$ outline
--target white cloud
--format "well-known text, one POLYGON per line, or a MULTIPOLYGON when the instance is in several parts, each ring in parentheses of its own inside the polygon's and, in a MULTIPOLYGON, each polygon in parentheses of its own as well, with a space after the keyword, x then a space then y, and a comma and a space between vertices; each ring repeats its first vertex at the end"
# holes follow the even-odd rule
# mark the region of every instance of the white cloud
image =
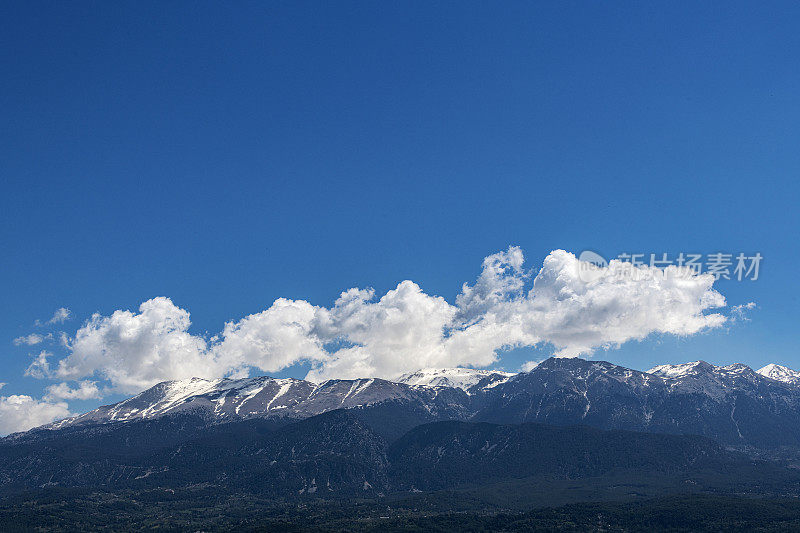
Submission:
POLYGON ((23 431, 67 417, 71 414, 65 402, 57 401, 38 400, 26 395, 0 396, 0 436, 16 432, 23 431))
POLYGON ((58 309, 54 312, 53 317, 47 322, 51 324, 62 323, 68 320, 71 316, 71 311, 68 309, 63 307, 58 309))
POLYGON ((191 335, 187 331, 191 323, 188 312, 177 307, 168 298, 158 297, 142 303, 138 313, 119 310, 107 317, 96 314, 83 326, 69 342, 70 355, 60 361, 53 374, 62 379, 77 379, 97 374, 102 378, 109 380, 117 391, 127 393, 137 392, 163 380, 188 378, 195 376, 216 376, 226 371, 216 364, 213 354, 208 351, 206 341, 200 337, 191 335))
POLYGON ((750 321, 750 319, 747 315, 747 312, 752 310, 756 308, 756 303, 751 301, 745 304, 736 305, 731 307, 731 315, 734 320, 744 321, 745 322, 750 321))
POLYGON ((220 365, 222 370, 243 368, 247 366, 257 367, 266 372, 275 372, 300 360, 322 360, 326 356, 320 341, 313 332, 321 309, 304 301, 294 301, 281 298, 275 301, 271 307, 264 311, 250 315, 237 322, 227 322, 222 333, 222 340, 214 349, 215 364, 220 365))
MULTIPOLYGON (((55 335, 51 332, 45 334, 33 333, 23 336, 18 337, 13 340, 13 344, 18 346, 23 345, 27 345, 31 346, 39 344, 45 341, 52 341, 55 335)), ((55 311, 51 319, 44 322, 37 319, 34 324, 39 327, 44 327, 62 323, 71 318, 71 311, 66 308, 60 308, 55 311)))
POLYGON ((532 360, 526 362, 521 365, 520 370, 522 372, 529 372, 538 366, 542 361, 536 361, 532 360))
POLYGON ((33 362, 26 368, 25 375, 28 376, 43 379, 51 376, 51 371, 49 361, 49 357, 51 357, 52 353, 42 350, 39 354, 35 356, 33 362))
POLYGON ((525 283, 529 276, 523 269, 524 257, 521 248, 512 245, 507 251, 493 254, 484 259, 480 276, 474 286, 464 283, 462 287, 462 292, 456 298, 456 305, 459 310, 459 320, 468 323, 483 316, 493 308, 506 301, 518 298, 522 295, 525 283))
POLYGON ((63 323, 71 318, 72 314, 70 310, 63 307, 56 310, 51 318, 47 321, 43 322, 37 319, 34 323, 38 326, 43 326, 63 323))
POLYGON ((22 336, 18 337, 13 340, 13 344, 18 346, 23 344, 32 346, 41 343, 45 340, 45 336, 40 335, 35 333, 33 333, 26 336, 22 336))
POLYGON ((330 310, 321 310, 316 335, 324 341, 342 340, 347 344, 322 361, 320 365, 309 373, 309 379, 317 381, 330 378, 395 377, 403 373, 425 367, 451 366, 480 363, 450 352, 445 345, 446 329, 453 325, 457 309, 442 298, 428 295, 416 284, 410 281, 403 281, 393 290, 389 291, 377 301, 373 301, 373 291, 352 289, 343 293, 330 310))
MULTIPOLYGON (((66 343, 70 354, 59 362, 54 374, 68 380, 92 377, 109 380, 114 391, 135 392, 160 381, 198 376, 209 377, 246 373, 248 366, 272 373, 302 361, 313 364, 308 379, 367 377, 393 377, 425 367, 464 366, 482 367, 495 363, 502 348, 552 344, 559 356, 577 356, 656 334, 689 335, 724 324, 726 316, 708 311, 725 305, 725 299, 713 289, 714 277, 669 268, 633 267, 627 276, 597 275, 587 282, 580 275, 580 261, 572 254, 559 249, 548 255, 530 287, 530 273, 525 270, 523 253, 517 246, 485 258, 482 271, 474 285, 465 284, 453 304, 423 291, 414 281, 404 281, 378 299, 371 288, 345 290, 330 309, 299 300, 278 299, 266 310, 226 324, 220 335, 209 340, 189 333, 190 314, 162 296, 142 303, 138 313, 119 310, 108 316, 95 315, 66 343)), ((625 266, 613 260, 601 274, 610 274, 625 266)), ((45 376, 49 368, 45 359, 35 367, 45 376)))
POLYGON ((88 380, 79 381, 77 388, 72 388, 68 383, 64 382, 47 387, 44 399, 52 401, 55 400, 78 400, 99 399, 103 396, 96 383, 88 380))
POLYGON ((647 266, 635 267, 613 259, 606 268, 609 272, 630 271, 627 275, 607 275, 590 282, 581 281, 579 273, 580 263, 574 255, 558 249, 548 255, 529 295, 519 303, 523 329, 525 334, 553 344, 561 356, 574 356, 591 353, 596 348, 614 347, 630 340, 640 340, 653 333, 672 334, 682 336, 694 334, 705 329, 719 327, 726 321, 726 317, 719 313, 705 314, 707 310, 725 306, 725 298, 712 288, 715 279, 709 274, 687 274, 687 270, 672 266, 662 269, 647 266))

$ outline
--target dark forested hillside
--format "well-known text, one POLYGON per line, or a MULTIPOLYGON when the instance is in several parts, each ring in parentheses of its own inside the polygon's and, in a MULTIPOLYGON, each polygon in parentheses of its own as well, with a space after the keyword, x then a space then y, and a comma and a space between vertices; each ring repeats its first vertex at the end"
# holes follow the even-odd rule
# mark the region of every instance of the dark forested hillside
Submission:
POLYGON ((704 472, 736 472, 784 483, 791 491, 798 476, 773 464, 756 462, 725 450, 709 438, 603 430, 579 426, 563 427, 537 424, 503 425, 449 421, 420 425, 393 442, 363 419, 359 410, 336 410, 299 421, 254 419, 212 426, 200 432, 199 422, 180 417, 136 422, 112 429, 108 426, 89 426, 50 433, 46 439, 5 440, 0 445, 0 488, 4 493, 47 486, 142 490, 157 487, 176 489, 204 483, 225 489, 288 497, 308 493, 324 496, 376 495, 417 490, 432 490, 526 478, 569 479, 591 478, 626 471, 629 476, 652 475, 695 477, 704 472))
MULTIPOLYGON (((296 380, 253 379, 196 394, 183 382, 163 384, 133 398, 82 417, 0 440, 0 527, 3 531, 26 527, 120 529, 123 518, 144 528, 284 528, 301 520, 321 529, 381 528, 381 522, 399 529, 522 529, 538 527, 584 530, 592 524, 611 530, 650 527, 625 513, 657 513, 687 500, 659 500, 667 496, 796 497, 800 492, 800 470, 787 467, 797 455, 796 438, 800 389, 754 373, 743 366, 682 365, 680 376, 667 368, 664 378, 602 362, 550 359, 530 372, 461 388, 402 384, 370 379, 329 382, 318 388, 296 380), (600 507, 562 507, 589 501, 600 507), (558 511, 535 511, 549 505, 558 511)), ((752 522, 709 514, 707 522, 673 522, 676 528, 744 527, 752 522)), ((740 505, 761 511, 774 504, 746 499, 740 505)), ((774 519, 770 527, 795 523, 774 519)))

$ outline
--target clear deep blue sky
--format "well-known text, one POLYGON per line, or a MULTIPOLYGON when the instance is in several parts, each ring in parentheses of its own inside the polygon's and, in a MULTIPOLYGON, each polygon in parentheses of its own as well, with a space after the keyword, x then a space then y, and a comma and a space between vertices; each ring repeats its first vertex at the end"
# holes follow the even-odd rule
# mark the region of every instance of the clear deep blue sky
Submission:
POLYGON ((193 332, 218 333, 224 321, 260 311, 281 295, 327 306, 347 287, 372 285, 379 294, 407 278, 452 301, 464 281, 474 281, 483 257, 516 243, 534 266, 552 249, 595 250, 609 256, 624 252, 761 252, 765 259, 757 282, 721 282, 717 286, 731 304, 757 302, 750 321, 686 340, 662 337, 596 356, 643 370, 656 363, 705 359, 715 363, 742 361, 756 367, 772 361, 799 368, 798 317, 800 122, 800 5, 792 2, 505 2, 255 2, 251 3, 139 2, 4 2, 0 8, 0 181, 0 291, 0 328, 3 393, 38 394, 44 384, 22 375, 34 348, 13 346, 12 338, 35 331, 33 324, 63 305, 76 317, 61 328, 72 334, 91 313, 137 308, 141 301, 163 294, 192 313, 193 332))

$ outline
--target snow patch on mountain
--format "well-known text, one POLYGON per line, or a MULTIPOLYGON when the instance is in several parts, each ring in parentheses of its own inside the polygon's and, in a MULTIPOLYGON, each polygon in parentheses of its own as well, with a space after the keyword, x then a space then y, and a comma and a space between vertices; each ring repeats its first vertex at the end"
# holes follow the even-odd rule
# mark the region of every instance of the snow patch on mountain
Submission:
POLYGON ((667 378, 677 378, 713 371, 714 366, 704 361, 696 361, 679 364, 666 364, 657 366, 647 371, 648 373, 667 378))
MULTIPOLYGON (((277 417, 304 418, 335 409, 361 407, 394 400, 421 406, 433 415, 441 410, 446 411, 445 419, 455 415, 450 411, 459 408, 459 398, 467 397, 463 391, 455 389, 419 387, 373 378, 350 380, 329 380, 319 384, 292 378, 275 378, 260 376, 255 378, 210 380, 198 378, 160 383, 135 396, 112 405, 102 406, 90 412, 47 425, 45 429, 58 429, 74 425, 112 422, 116 423, 155 418, 181 413, 192 413, 213 421, 225 421, 256 417, 277 417)), ((506 379, 506 375, 491 374, 506 379)), ((482 387, 487 381, 481 381, 482 387)))
POLYGON ((683 393, 699 393, 704 394, 716 401, 721 401, 729 395, 738 390, 748 389, 758 384, 762 377, 755 372, 748 366, 742 363, 736 363, 724 366, 716 366, 704 361, 697 361, 673 365, 661 365, 650 369, 648 373, 658 376, 666 380, 667 384, 672 391, 683 393))
MULTIPOLYGON (((780 418, 787 408, 800 410, 800 372, 776 365, 767 365, 757 373, 742 362, 720 367, 703 361, 654 367, 647 373, 601 361, 590 361, 574 358, 549 358, 530 371, 517 374, 499 371, 464 368, 430 368, 404 375, 396 382, 375 378, 348 380, 329 380, 319 384, 291 378, 277 379, 265 376, 242 379, 193 379, 161 383, 133 397, 44 427, 52 429, 81 424, 115 423, 157 418, 166 415, 187 414, 203 417, 211 423, 257 417, 305 418, 336 409, 362 408, 386 402, 391 402, 429 413, 432 418, 457 419, 474 415, 473 409, 507 408, 521 421, 547 421, 563 415, 563 421, 573 423, 607 417, 638 421, 628 428, 639 430, 654 424, 677 424, 672 406, 697 405, 691 412, 692 430, 705 435, 710 429, 697 412, 710 416, 724 411, 725 423, 734 424, 733 435, 748 435, 740 417, 749 408, 737 401, 746 396, 780 418), (623 411, 607 411, 614 398, 627 398, 632 404, 618 407, 623 411)), ((489 417, 495 414, 477 414, 489 417)))
POLYGON ((446 387, 458 388, 467 391, 483 380, 487 380, 483 388, 490 388, 506 381, 515 374, 511 373, 493 370, 486 370, 458 367, 454 368, 432 368, 422 369, 416 372, 402 375, 397 382, 413 386, 446 387))
POLYGON ((793 385, 797 385, 800 384, 800 372, 796 371, 784 366, 772 363, 758 369, 757 373, 765 377, 793 385))

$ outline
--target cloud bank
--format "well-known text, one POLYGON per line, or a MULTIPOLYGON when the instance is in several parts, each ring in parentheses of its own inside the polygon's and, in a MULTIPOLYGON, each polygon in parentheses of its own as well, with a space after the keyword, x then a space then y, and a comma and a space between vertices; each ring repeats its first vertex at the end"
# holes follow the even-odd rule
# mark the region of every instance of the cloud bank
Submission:
POLYGON ((474 284, 464 284, 454 303, 423 291, 415 282, 405 280, 379 298, 372 289, 354 288, 344 291, 331 307, 318 306, 306 301, 280 298, 264 311, 225 324, 221 333, 209 339, 190 333, 190 313, 163 296, 143 302, 137 311, 117 310, 109 316, 94 315, 66 343, 69 354, 51 367, 45 355, 38 357, 30 372, 62 380, 107 379, 111 392, 134 393, 163 380, 195 377, 244 376, 253 368, 271 374, 299 362, 312 365, 307 378, 316 381, 334 378, 381 377, 390 379, 422 367, 487 366, 497 361, 504 348, 551 344, 560 357, 587 355, 600 348, 609 348, 653 334, 690 335, 722 325, 728 318, 711 310, 726 306, 725 298, 713 288, 714 279, 712 275, 644 266, 623 265, 614 260, 608 266, 609 274, 625 268, 630 275, 598 275, 587 281, 581 275, 582 263, 572 254, 559 249, 548 254, 535 278, 525 267, 522 249, 513 247, 485 258, 481 273, 474 284))

